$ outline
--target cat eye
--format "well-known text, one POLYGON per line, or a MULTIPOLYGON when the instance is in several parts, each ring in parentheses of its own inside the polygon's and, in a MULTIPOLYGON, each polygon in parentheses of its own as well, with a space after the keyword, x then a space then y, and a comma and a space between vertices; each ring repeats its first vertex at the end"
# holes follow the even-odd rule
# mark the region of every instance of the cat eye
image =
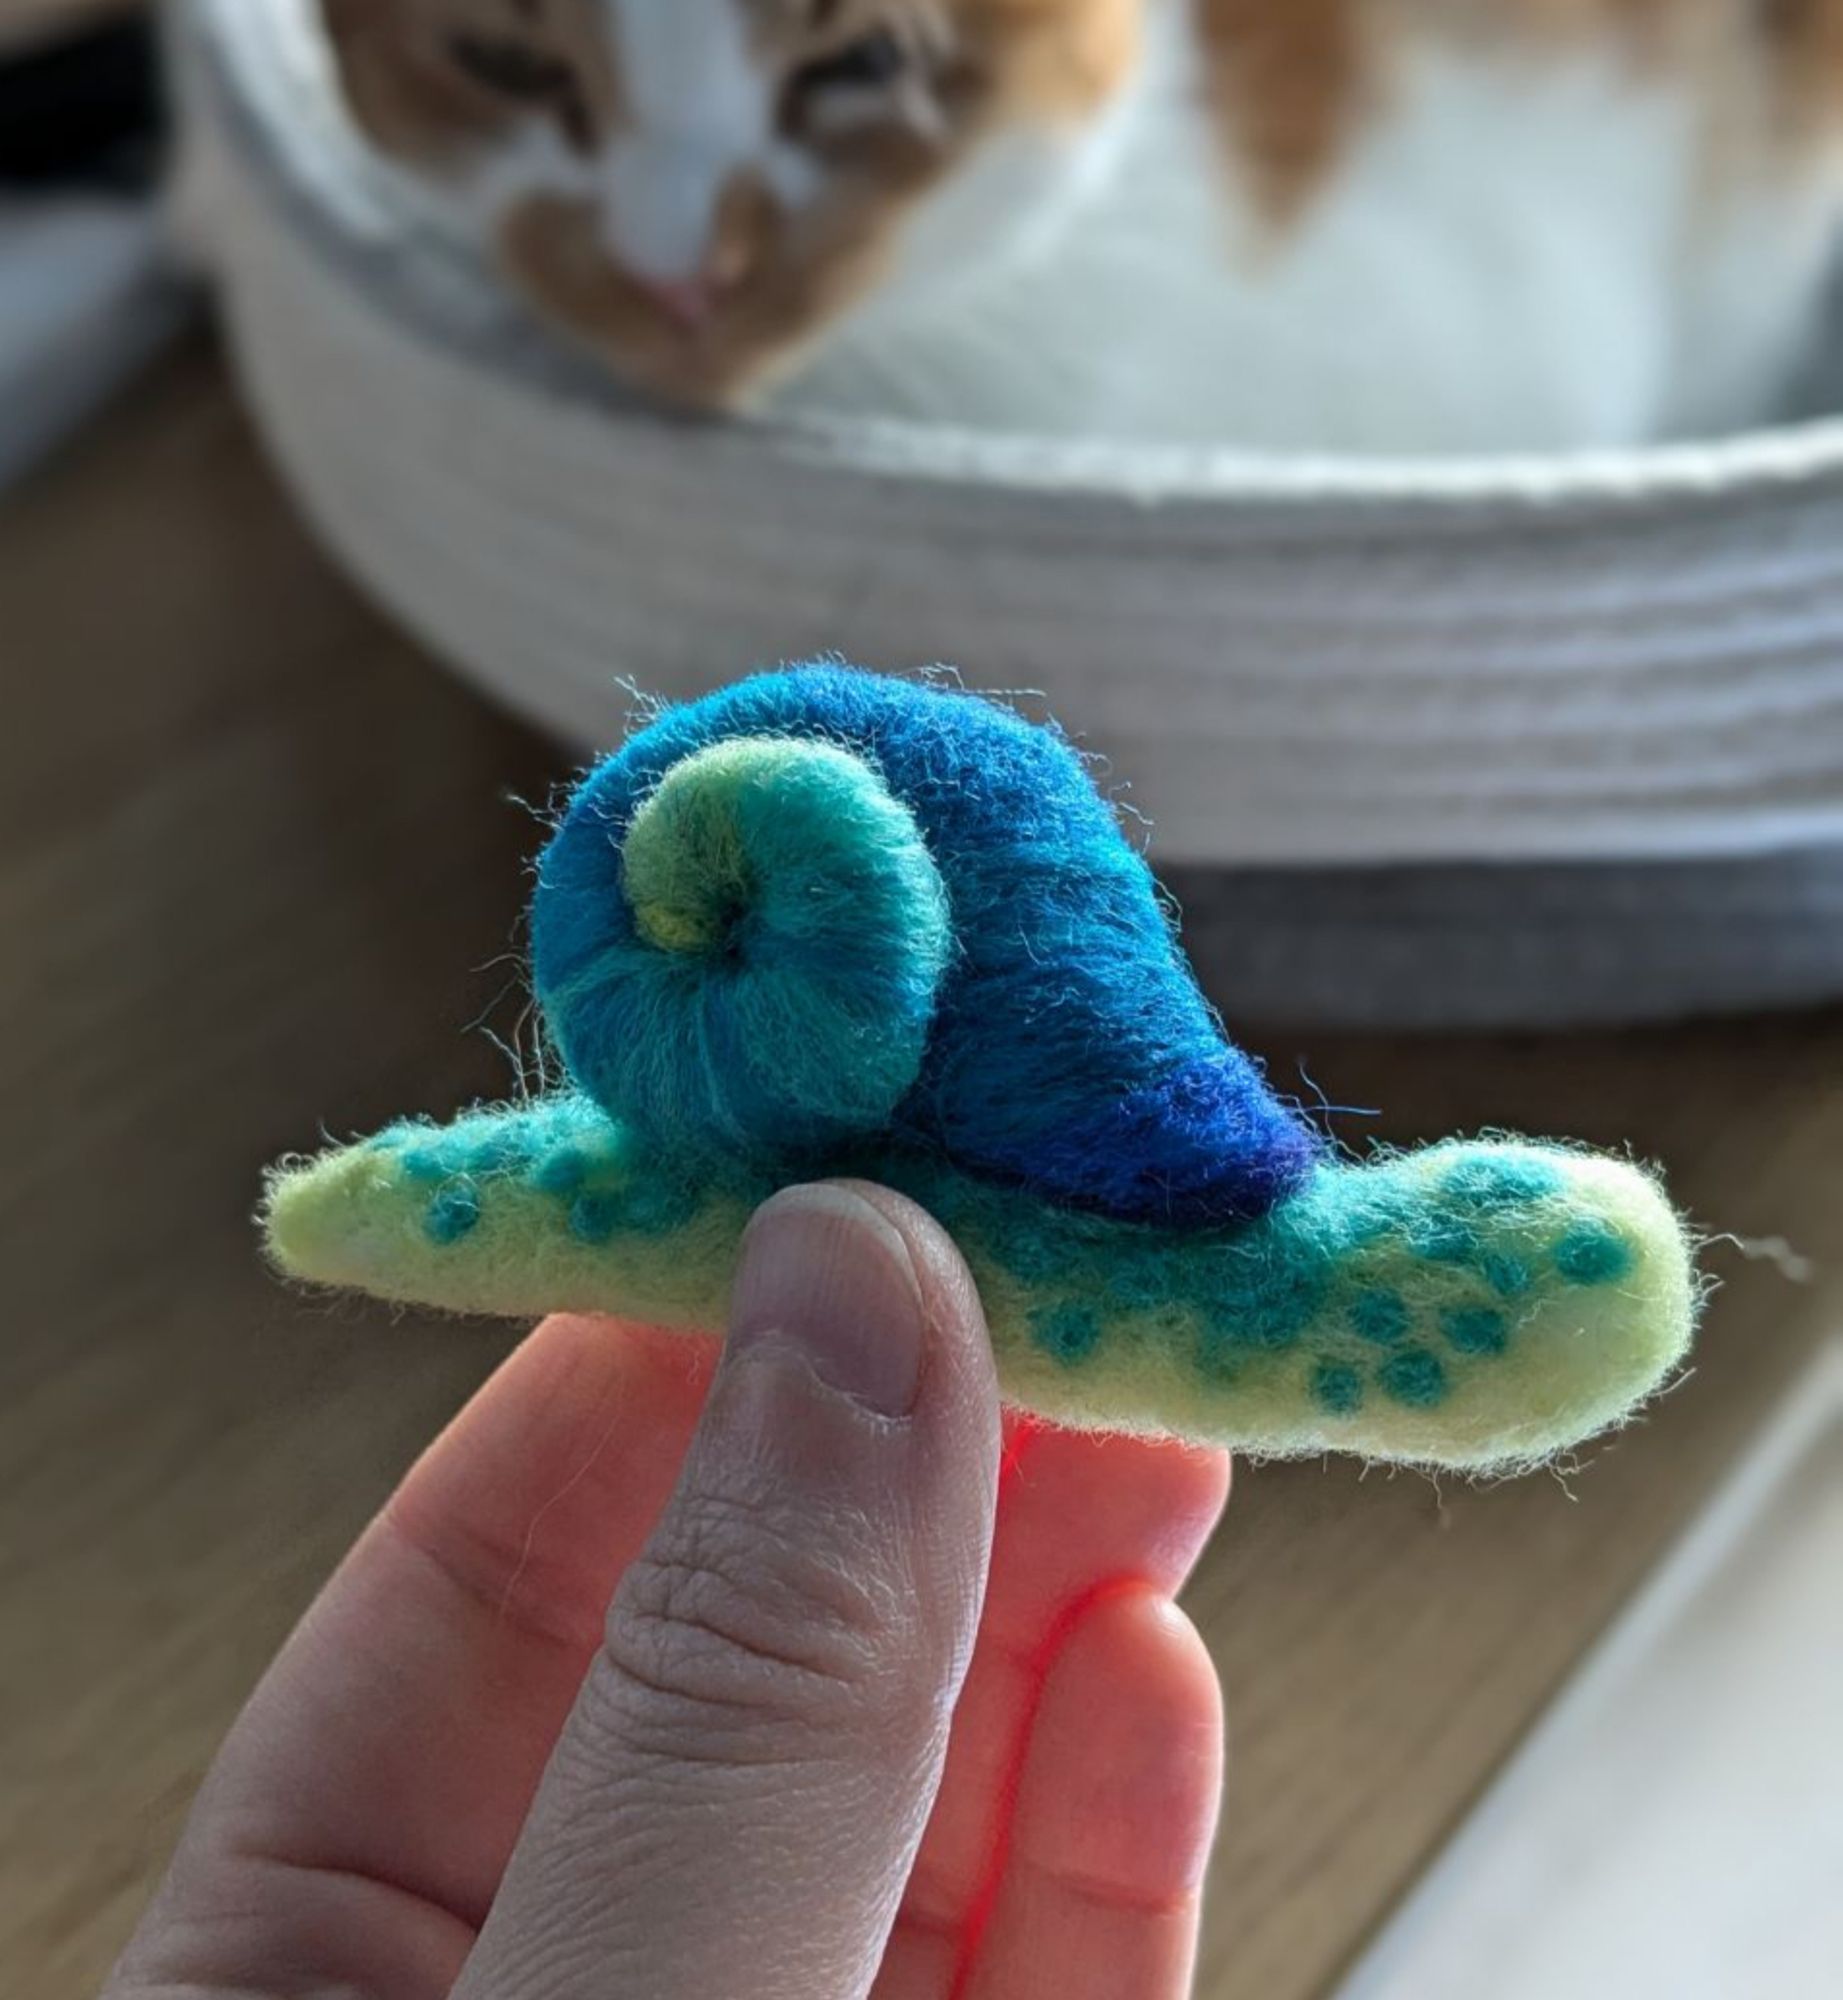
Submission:
POLYGON ((448 53, 455 66, 469 80, 497 95, 553 113, 570 145, 580 153, 588 153, 593 143, 593 123, 589 106, 575 71, 568 62, 520 43, 460 34, 449 38, 448 53))
POLYGON ((885 89, 899 80, 909 68, 910 54, 902 39, 890 29, 879 29, 867 34, 841 48, 801 66, 790 80, 795 93, 808 97, 834 91, 861 91, 885 89))
POLYGON ((552 100, 573 89, 573 74, 568 64, 516 42, 491 40, 464 34, 449 39, 448 53, 458 69, 473 81, 502 95, 535 102, 552 100))

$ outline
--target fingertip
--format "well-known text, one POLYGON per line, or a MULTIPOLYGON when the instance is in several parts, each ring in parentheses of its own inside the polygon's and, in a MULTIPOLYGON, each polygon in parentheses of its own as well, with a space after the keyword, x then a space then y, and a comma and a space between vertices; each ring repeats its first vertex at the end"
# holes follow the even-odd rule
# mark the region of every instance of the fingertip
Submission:
POLYGON ((1045 1684, 1014 1835, 1018 1855, 1035 1868, 1078 1884, 1091 1895, 1138 1907, 1172 1906, 1194 1895, 1203 1879, 1214 1838, 1222 1788, 1224 1727, 1220 1684, 1207 1648, 1186 1614, 1153 1590, 1126 1590, 1097 1604, 1072 1635, 1045 1684))
POLYGON ((1222 1517, 1231 1483, 1228 1453, 1169 1441, 1077 1432, 1033 1423, 1014 1430, 1004 1463, 1006 1476, 994 1564, 1008 1577, 1004 1604, 998 1609, 1006 1629, 1020 1644, 1064 1603, 1102 1577, 1132 1575, 1168 1598, 1179 1593, 1222 1517))

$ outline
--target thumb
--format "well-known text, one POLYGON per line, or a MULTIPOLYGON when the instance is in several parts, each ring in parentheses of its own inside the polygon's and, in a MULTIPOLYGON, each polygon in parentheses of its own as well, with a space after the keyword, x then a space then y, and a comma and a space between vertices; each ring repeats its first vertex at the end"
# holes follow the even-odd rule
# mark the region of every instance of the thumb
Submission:
POLYGON ((972 1282, 947 1238, 914 1205, 868 1186, 832 1184, 786 1190, 759 1211, 746 1236, 727 1345, 674 1497, 615 1595, 603 1644, 565 1728, 474 1954, 454 1992, 462 2000, 585 2000, 617 1993, 667 2000, 748 1994, 763 2000, 858 2000, 870 1990, 940 1778, 950 1720, 981 1610, 991 1540, 999 1435, 989 1344, 972 1282))

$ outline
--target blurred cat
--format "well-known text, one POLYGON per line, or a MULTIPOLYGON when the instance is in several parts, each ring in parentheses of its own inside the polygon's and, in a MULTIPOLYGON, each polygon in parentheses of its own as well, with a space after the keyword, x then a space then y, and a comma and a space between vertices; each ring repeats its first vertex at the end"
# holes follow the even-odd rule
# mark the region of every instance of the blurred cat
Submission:
POLYGON ((1725 430, 1766 417, 1814 334, 1843 209, 1843 0, 320 0, 348 101, 374 146, 437 193, 451 224, 488 243, 523 294, 637 387, 704 407, 774 400, 1045 434, 1237 443, 1263 449, 1407 453, 1604 447, 1725 430))

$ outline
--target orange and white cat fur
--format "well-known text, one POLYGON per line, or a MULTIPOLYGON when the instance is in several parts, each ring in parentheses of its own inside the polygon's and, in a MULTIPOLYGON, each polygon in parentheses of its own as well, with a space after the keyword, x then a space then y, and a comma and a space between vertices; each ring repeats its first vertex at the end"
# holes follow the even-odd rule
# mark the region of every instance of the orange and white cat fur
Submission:
POLYGON ((773 401, 1063 436, 1226 442, 1267 450, 1407 453, 1598 448, 1725 430, 1765 418, 1815 329, 1843 213, 1843 0, 320 0, 346 97, 375 148, 433 192, 448 223, 487 243, 530 302, 638 387, 708 407, 773 401))

